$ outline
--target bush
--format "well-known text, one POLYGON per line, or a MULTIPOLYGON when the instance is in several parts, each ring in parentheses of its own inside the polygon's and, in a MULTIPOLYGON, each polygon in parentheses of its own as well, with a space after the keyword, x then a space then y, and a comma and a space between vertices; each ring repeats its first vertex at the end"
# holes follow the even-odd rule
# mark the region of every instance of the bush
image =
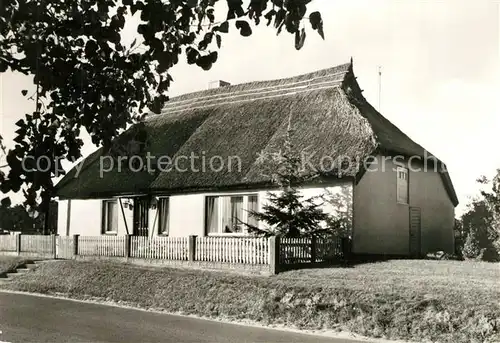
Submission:
POLYGON ((471 230, 468 234, 464 245, 462 251, 462 255, 465 259, 474 260, 478 260, 488 262, 496 262, 500 261, 500 256, 498 250, 492 242, 488 242, 485 244, 486 246, 481 247, 475 230, 471 230))
POLYGON ((478 258, 482 261, 489 262, 498 262, 500 259, 499 253, 496 248, 492 245, 485 248, 481 249, 481 251, 478 258))
POLYGON ((475 230, 471 230, 468 234, 462 251, 462 254, 465 259, 478 259, 480 256, 481 252, 475 230))

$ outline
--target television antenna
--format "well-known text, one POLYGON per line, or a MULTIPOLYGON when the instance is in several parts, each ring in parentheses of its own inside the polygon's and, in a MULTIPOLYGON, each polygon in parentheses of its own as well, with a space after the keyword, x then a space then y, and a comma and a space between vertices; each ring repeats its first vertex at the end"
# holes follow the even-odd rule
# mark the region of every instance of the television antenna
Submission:
POLYGON ((382 72, 382 68, 380 65, 378 68, 378 103, 378 110, 380 113, 381 109, 381 86, 382 72))

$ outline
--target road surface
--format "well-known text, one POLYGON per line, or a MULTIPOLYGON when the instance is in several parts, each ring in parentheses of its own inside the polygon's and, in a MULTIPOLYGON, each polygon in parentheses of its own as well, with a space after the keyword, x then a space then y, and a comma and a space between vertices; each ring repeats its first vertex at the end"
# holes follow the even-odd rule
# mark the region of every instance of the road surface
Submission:
POLYGON ((348 343, 363 343, 350 340, 328 338, 282 331, 237 325, 185 317, 96 304, 86 303, 53 298, 0 292, 0 342, 10 342, 14 343, 27 342, 156 342, 168 343, 187 342, 193 343, 204 342, 259 342, 348 343))

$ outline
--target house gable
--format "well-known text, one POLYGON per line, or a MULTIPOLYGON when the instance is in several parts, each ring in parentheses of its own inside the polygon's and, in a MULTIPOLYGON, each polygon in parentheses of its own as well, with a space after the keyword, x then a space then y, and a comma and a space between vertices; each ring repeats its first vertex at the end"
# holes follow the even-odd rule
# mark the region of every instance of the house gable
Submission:
POLYGON ((428 252, 442 250, 448 252, 453 252, 453 244, 454 206, 441 180, 440 173, 431 166, 425 169, 422 161, 403 159, 380 154, 375 157, 376 163, 372 164, 359 181, 354 185, 354 209, 353 252, 360 254, 366 253, 402 255, 408 255, 410 251, 410 215, 412 207, 421 213, 420 253, 424 254, 428 252), (406 178, 407 196, 403 199, 398 197, 402 190, 397 188, 403 184, 399 182, 398 168, 404 168, 407 173, 406 178))

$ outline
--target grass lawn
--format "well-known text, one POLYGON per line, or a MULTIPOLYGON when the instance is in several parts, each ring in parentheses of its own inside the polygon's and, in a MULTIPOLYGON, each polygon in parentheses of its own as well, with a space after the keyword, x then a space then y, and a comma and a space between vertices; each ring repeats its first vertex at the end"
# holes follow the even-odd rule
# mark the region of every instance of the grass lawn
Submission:
POLYGON ((24 264, 27 260, 19 257, 4 256, 0 256, 0 275, 2 275, 5 273, 13 271, 17 267, 24 264))
POLYGON ((412 340, 419 342, 500 342, 500 265, 476 262, 393 260, 385 262, 360 264, 347 268, 306 269, 286 272, 273 277, 245 276, 215 272, 161 268, 148 268, 105 262, 60 261, 41 265, 35 272, 22 275, 3 287, 18 290, 45 293, 61 293, 77 298, 97 298, 147 308, 162 309, 167 311, 238 320, 247 319, 267 324, 278 324, 310 329, 345 330, 368 336, 412 340))
POLYGON ((338 268, 310 269, 290 271, 279 275, 279 279, 292 282, 296 285, 309 285, 314 279, 314 284, 319 287, 328 287, 334 283, 336 287, 342 287, 357 291, 369 290, 386 294, 393 292, 410 296, 425 295, 429 297, 438 297, 450 301, 459 298, 462 303, 467 302, 475 304, 483 303, 490 306, 493 301, 500 305, 500 264, 476 262, 419 260, 391 260, 393 261, 360 264, 351 268, 338 268))

